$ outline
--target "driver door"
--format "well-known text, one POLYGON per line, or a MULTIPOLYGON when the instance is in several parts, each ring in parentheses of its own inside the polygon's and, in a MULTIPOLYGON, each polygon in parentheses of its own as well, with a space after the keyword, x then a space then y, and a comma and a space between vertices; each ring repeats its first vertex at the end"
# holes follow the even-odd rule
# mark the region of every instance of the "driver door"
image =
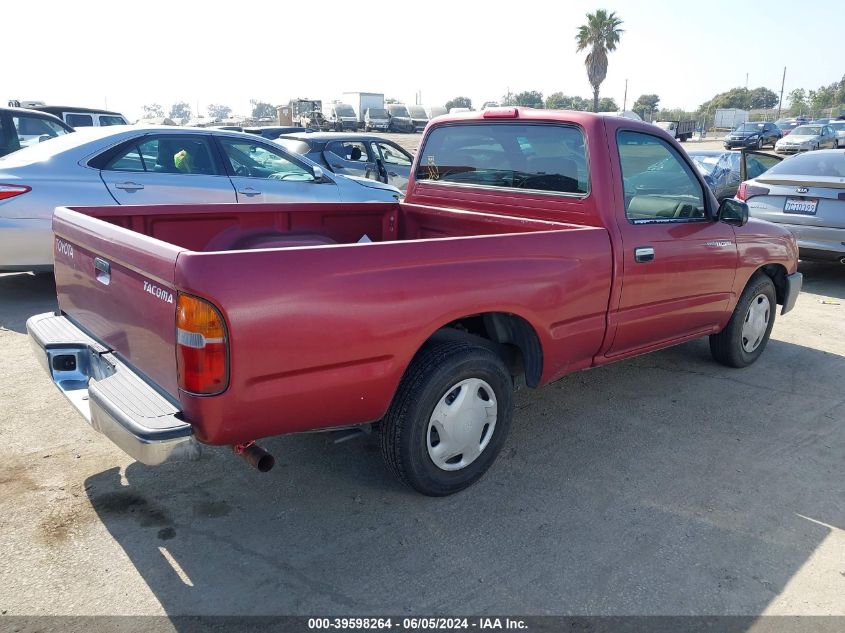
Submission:
POLYGON ((375 159, 369 155, 366 145, 360 141, 334 141, 327 144, 322 154, 326 163, 334 173, 346 176, 353 176, 377 180, 377 173, 375 159))
POLYGON ((282 149, 256 140, 235 137, 217 136, 217 140, 220 144, 230 178, 234 186, 238 203, 299 202, 331 202, 340 200, 337 185, 332 181, 317 182, 308 166, 294 159, 282 149))
POLYGON ((624 197, 616 215, 624 247, 620 255, 623 280, 619 305, 610 315, 610 328, 615 327, 615 335, 606 356, 613 357, 636 353, 691 336, 708 334, 722 319, 730 303, 737 258, 735 235, 730 225, 712 220, 716 210, 709 208, 711 198, 687 160, 663 139, 646 133, 622 129, 617 136, 624 197), (647 184, 641 192, 636 184, 644 182, 643 174, 648 174, 647 184))

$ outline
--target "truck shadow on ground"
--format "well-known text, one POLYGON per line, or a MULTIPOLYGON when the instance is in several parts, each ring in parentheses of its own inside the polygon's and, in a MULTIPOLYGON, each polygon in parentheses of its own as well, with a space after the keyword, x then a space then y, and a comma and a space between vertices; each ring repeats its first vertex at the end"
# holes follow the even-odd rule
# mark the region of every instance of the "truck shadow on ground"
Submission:
MULTIPOLYGON (((573 375, 540 391, 520 391, 511 435, 496 464, 478 484, 450 498, 420 497, 391 479, 382 465, 375 437, 336 445, 323 435, 288 436, 263 442, 277 456, 277 468, 263 476, 223 449, 213 449, 203 461, 150 468, 135 463, 126 469, 124 484, 118 469, 106 470, 85 481, 90 503, 169 614, 446 614, 471 613, 571 614, 758 614, 789 592, 801 575, 807 560, 823 551, 834 527, 845 528, 845 500, 840 475, 845 443, 841 382, 845 357, 774 340, 758 363, 741 372, 712 363, 705 339, 615 365, 573 375)), ((800 599, 817 594, 805 585, 800 599)))
POLYGON ((14 274, 0 274, 0 328, 21 333, 26 333, 26 321, 31 315, 55 310, 57 306, 55 280, 51 274, 12 273, 14 274))
POLYGON ((804 276, 803 290, 812 293, 845 300, 845 265, 837 263, 807 262, 801 261, 799 265, 799 270, 804 276))

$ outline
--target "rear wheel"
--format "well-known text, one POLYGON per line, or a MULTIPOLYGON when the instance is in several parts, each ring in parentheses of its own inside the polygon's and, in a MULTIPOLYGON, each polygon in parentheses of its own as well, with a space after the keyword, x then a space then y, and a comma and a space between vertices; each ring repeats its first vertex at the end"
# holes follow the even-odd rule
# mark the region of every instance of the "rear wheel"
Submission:
POLYGON ((380 426, 382 454, 389 469, 402 481, 421 493, 430 496, 443 496, 457 492, 477 481, 493 463, 505 441, 511 423, 513 383, 510 374, 501 358, 489 349, 464 342, 447 341, 428 344, 417 354, 402 381, 389 411, 380 426))
POLYGON ((709 337, 711 353, 716 361, 725 365, 738 368, 745 367, 755 362, 767 345, 774 322, 777 305, 774 284, 768 276, 762 273, 756 273, 750 280, 742 294, 727 325, 722 332, 709 337))
POLYGON ((759 150, 763 148, 763 140, 761 136, 757 141, 756 144, 756 149, 758 149, 759 150))

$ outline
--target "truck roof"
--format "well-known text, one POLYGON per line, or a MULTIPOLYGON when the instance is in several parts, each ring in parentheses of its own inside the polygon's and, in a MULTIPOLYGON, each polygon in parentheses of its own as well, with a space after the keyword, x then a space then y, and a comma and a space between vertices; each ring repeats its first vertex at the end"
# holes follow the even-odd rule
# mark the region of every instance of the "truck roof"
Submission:
POLYGON ((653 133, 657 127, 649 123, 632 119, 622 118, 613 113, 595 113, 572 110, 561 110, 541 109, 518 106, 510 106, 506 107, 490 108, 481 111, 474 111, 446 114, 438 116, 435 121, 435 125, 441 125, 455 122, 478 121, 506 121, 535 121, 576 123, 586 125, 599 119, 605 119, 617 121, 624 120, 627 127, 638 128, 653 133))

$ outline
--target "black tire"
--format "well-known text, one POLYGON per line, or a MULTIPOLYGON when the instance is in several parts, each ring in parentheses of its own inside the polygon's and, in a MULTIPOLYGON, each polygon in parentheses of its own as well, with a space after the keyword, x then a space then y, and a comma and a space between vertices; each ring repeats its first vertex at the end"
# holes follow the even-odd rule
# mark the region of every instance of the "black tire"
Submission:
POLYGON ((756 145, 756 149, 760 151, 763 147, 763 140, 761 136, 760 138, 758 138, 756 145))
POLYGON ((773 282, 766 274, 757 272, 752 276, 742 294, 726 327, 720 333, 709 336, 709 340, 711 353, 715 360, 724 365, 737 368, 747 367, 757 360, 767 345, 774 322, 777 309, 776 294, 773 282), (744 346, 743 327, 750 314, 750 309, 753 302, 759 302, 760 296, 765 296, 768 301, 768 322, 762 337, 752 351, 748 351, 744 346))
POLYGON ((405 374, 388 412, 379 426, 382 454, 388 469, 402 481, 424 495, 443 496, 458 492, 477 481, 494 462, 506 439, 511 424, 513 383, 510 373, 501 358, 490 349, 461 341, 453 340, 426 344, 417 354, 405 374), (430 433, 429 422, 435 409, 442 400, 458 392, 454 387, 462 381, 475 378, 482 380, 493 389, 496 403, 496 419, 490 439, 486 438, 487 427, 480 431, 479 443, 486 443, 477 458, 458 470, 445 470, 435 464, 429 452, 428 443, 439 436, 430 433))

